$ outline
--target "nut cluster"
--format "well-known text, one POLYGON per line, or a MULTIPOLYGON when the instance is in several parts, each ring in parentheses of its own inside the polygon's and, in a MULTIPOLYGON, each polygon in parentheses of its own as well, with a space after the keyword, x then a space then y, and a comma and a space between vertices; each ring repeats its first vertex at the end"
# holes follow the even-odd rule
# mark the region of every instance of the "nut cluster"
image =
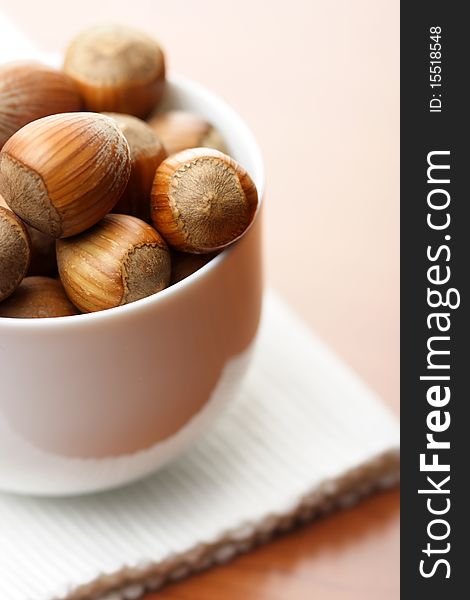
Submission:
POLYGON ((248 173, 227 153, 225 141, 211 124, 200 116, 184 111, 158 112, 165 87, 165 57, 159 45, 146 34, 124 26, 102 25, 81 33, 67 48, 63 71, 32 62, 12 63, 0 67, 0 317, 33 318, 66 316, 108 309, 142 299, 183 280, 244 234, 255 215, 259 203, 256 189, 248 173))

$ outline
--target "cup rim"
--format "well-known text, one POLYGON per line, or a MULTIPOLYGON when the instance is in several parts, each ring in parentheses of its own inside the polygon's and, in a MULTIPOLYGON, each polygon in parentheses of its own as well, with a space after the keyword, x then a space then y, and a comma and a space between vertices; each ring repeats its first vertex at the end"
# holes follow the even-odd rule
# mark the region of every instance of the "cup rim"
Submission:
MULTIPOLYGON (((175 295, 183 293, 186 288, 207 277, 210 272, 227 259, 236 246, 236 242, 222 251, 211 260, 196 271, 180 281, 154 294, 128 304, 99 311, 66 316, 37 318, 0 317, 0 330, 12 329, 25 330, 23 329, 39 330, 77 326, 82 327, 89 324, 123 318, 126 314, 130 316, 139 311, 149 307, 153 304, 157 305, 169 300, 175 295)), ((261 151, 254 135, 251 130, 239 114, 224 100, 203 85, 189 78, 178 75, 167 76, 167 82, 174 87, 189 91, 212 104, 216 103, 222 111, 225 118, 233 123, 248 147, 254 160, 254 172, 250 173, 255 183, 258 193, 258 207, 254 218, 248 229, 252 227, 259 214, 265 191, 265 171, 261 151)))

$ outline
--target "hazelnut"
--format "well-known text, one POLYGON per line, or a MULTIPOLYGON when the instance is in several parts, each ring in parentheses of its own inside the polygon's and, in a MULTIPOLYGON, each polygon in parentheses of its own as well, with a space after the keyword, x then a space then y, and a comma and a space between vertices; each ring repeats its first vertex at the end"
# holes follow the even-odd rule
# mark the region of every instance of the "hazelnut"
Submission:
MULTIPOLYGON (((52 275, 56 273, 57 269, 55 253, 55 239, 45 234, 26 224, 24 224, 29 234, 31 250, 31 260, 27 275, 52 275)), ((10 210, 2 196, 0 194, 0 206, 10 210)))
POLYGON ((31 241, 31 261, 29 269, 27 273, 28 276, 53 276, 57 274, 57 266, 55 246, 55 239, 49 235, 41 232, 33 227, 26 225, 31 241))
POLYGON ((30 62, 17 62, 4 65, 0 67, 0 149, 15 132, 28 123, 42 117, 58 113, 77 111, 81 109, 81 100, 77 86, 71 78, 64 73, 38 63, 30 62))
POLYGON ((97 222, 113 208, 127 185, 131 167, 129 147, 125 138, 114 120, 103 115, 88 113, 67 113, 43 118, 28 124, 18 131, 7 141, 0 154, 0 192, 11 209, 26 222, 40 231, 55 238, 71 236, 85 230, 97 222))
POLYGON ((149 125, 136 117, 117 113, 105 113, 110 117, 114 119, 125 136, 130 148, 131 170, 129 181, 123 194, 115 206, 113 212, 135 216, 145 221, 150 222, 150 194, 156 169, 167 155, 165 150, 160 140, 149 125))
POLYGON ((217 253, 205 254, 193 254, 175 251, 173 251, 171 261, 172 267, 170 285, 172 285, 181 281, 200 269, 217 255, 217 253))
POLYGON ((75 80, 84 99, 86 107, 90 110, 100 112, 117 112, 130 114, 143 118, 147 117, 160 100, 164 89, 165 79, 165 65, 163 52, 157 43, 144 33, 125 26, 107 24, 94 27, 83 32, 74 39, 66 51, 64 71, 75 80))
POLYGON ((207 147, 216 149, 222 152, 226 153, 226 148, 223 139, 217 130, 207 121, 198 115, 185 111, 176 110, 153 116, 149 121, 149 124, 157 134, 161 140, 168 154, 170 155, 185 149, 200 147, 207 147))
POLYGON ((6 300, 0 303, 0 317, 21 318, 38 318, 66 316, 79 314, 78 310, 69 300, 65 294, 63 287, 60 281, 55 279, 39 276, 32 276, 24 279, 14 293, 6 300))
POLYGON ((223 248, 240 237, 252 222, 258 206, 258 198, 255 185, 245 170, 232 158, 214 149, 199 148, 182 151, 165 159, 157 169, 152 190, 151 217, 156 228, 171 246, 180 251, 194 253, 208 253, 223 248))
POLYGON ((171 264, 169 251, 165 242, 151 226, 139 219, 126 215, 110 214, 88 231, 74 237, 57 241, 57 254, 59 273, 66 292, 71 301, 83 312, 103 310, 132 302, 155 293, 167 287, 170 279, 171 264))
POLYGON ((12 294, 26 274, 29 266, 31 253, 29 235, 24 225, 12 211, 0 206, 0 302, 12 294))

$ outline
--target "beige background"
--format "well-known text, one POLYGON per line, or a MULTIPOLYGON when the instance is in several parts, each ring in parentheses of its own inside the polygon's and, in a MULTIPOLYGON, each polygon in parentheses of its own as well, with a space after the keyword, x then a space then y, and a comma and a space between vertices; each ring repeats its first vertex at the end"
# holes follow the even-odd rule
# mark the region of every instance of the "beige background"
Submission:
MULTIPOLYGON (((290 302, 313 328, 398 412, 399 319, 399 1, 381 0, 237 0, 158 1, 144 0, 81 0, 77 3, 48 0, 40 2, 1 0, 0 7, 45 50, 60 51, 77 30, 101 20, 123 21, 143 28, 160 40, 167 52, 169 69, 203 82, 231 103, 249 123, 259 140, 266 162, 268 185, 265 218, 266 267, 269 280, 290 302)), ((396 582, 398 567, 398 526, 395 518, 393 527, 382 528, 381 537, 374 534, 366 555, 373 556, 375 573, 396 582)), ((351 576, 352 566, 359 579, 368 572, 368 560, 350 562, 339 552, 330 563, 338 581, 351 576)), ((392 585, 383 597, 398 598, 397 584, 392 585)))

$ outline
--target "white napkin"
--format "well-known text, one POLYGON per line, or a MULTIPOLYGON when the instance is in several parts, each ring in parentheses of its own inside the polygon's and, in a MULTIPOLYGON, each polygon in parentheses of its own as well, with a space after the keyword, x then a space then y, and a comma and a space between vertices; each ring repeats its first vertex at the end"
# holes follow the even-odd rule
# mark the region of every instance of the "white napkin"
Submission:
POLYGON ((253 360, 240 393, 208 433, 185 454, 152 477, 121 490, 71 499, 38 499, 0 494, 0 598, 7 600, 43 600, 95 598, 105 595, 108 600, 138 598, 147 589, 155 589, 167 582, 230 558, 269 538, 274 531, 290 527, 297 519, 309 519, 332 508, 349 505, 376 488, 396 483, 398 475, 398 424, 376 397, 338 360, 272 292, 266 295, 262 324, 253 360))

